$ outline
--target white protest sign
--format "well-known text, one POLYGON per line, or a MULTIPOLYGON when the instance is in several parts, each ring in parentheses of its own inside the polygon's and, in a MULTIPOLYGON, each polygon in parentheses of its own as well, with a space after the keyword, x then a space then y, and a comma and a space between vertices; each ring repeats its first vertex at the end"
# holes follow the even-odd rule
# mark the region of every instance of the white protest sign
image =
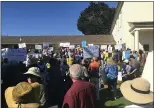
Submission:
POLYGON ((108 48, 108 52, 111 53, 112 53, 112 47, 110 45, 108 48))
POLYGON ((97 45, 93 45, 95 46, 87 46, 83 48, 83 57, 86 58, 99 57, 99 46, 97 45))
POLYGON ((15 60, 16 61, 25 61, 26 59, 26 55, 27 53, 25 48, 13 49, 6 48, 5 52, 6 50, 5 55, 3 55, 4 58, 8 58, 9 61, 15 60))
POLYGON ((42 45, 35 45, 35 49, 41 50, 42 49, 42 45))
POLYGON ((70 43, 68 42, 64 43, 60 43, 60 46, 63 47, 69 47, 70 45, 70 43))
POLYGON ((95 44, 88 44, 88 46, 93 46, 95 44))
POLYGON ((19 43, 18 46, 20 48, 26 48, 26 44, 24 43, 19 43))
POLYGON ((75 47, 75 45, 71 45, 70 44, 69 49, 74 49, 75 47))
POLYGON ((150 83, 150 89, 153 93, 153 51, 151 51, 150 53, 149 51, 146 61, 143 72, 142 77, 143 78, 149 81, 150 83))
POLYGON ((106 50, 107 50, 107 45, 101 45, 101 49, 106 50))

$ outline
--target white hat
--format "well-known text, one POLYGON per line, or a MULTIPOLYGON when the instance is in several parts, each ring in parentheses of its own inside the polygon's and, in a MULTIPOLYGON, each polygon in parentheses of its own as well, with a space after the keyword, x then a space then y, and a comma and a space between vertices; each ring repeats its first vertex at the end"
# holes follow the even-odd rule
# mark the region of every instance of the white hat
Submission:
POLYGON ((124 63, 129 63, 129 60, 126 59, 125 61, 124 59, 124 63))
POLYGON ((153 94, 154 93, 150 92, 150 83, 146 80, 142 78, 136 78, 136 79, 128 81, 126 81, 123 83, 122 84, 120 88, 121 92, 126 99, 134 103, 139 104, 147 104, 153 102, 153 94))
POLYGON ((36 77, 41 77, 40 73, 40 69, 36 67, 30 67, 32 68, 28 68, 30 69, 25 73, 23 74, 38 76, 36 77))

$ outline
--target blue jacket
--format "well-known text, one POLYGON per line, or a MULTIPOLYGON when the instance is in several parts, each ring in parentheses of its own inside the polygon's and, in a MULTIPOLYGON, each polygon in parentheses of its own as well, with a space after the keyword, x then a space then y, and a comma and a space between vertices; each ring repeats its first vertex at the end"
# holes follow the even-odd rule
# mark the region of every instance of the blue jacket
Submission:
POLYGON ((118 66, 116 65, 107 65, 105 68, 105 72, 107 76, 107 78, 111 79, 112 80, 117 78, 118 74, 118 66))

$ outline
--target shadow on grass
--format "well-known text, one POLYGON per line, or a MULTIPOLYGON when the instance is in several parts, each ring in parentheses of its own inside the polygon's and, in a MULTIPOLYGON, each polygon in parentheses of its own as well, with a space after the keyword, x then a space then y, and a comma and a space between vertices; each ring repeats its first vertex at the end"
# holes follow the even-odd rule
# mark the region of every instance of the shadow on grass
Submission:
POLYGON ((125 105, 127 105, 127 103, 124 98, 121 97, 123 97, 120 91, 120 89, 117 89, 117 100, 112 100, 113 98, 112 94, 110 91, 109 93, 107 89, 102 89, 100 92, 100 101, 98 103, 98 107, 96 108, 124 108, 125 105))

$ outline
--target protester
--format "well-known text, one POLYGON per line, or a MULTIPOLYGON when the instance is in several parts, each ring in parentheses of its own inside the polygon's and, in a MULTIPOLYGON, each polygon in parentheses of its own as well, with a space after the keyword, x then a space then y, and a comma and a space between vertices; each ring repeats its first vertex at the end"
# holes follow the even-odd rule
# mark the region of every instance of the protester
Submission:
POLYGON ((122 84, 120 87, 120 89, 124 97, 131 102, 135 104, 132 105, 129 105, 124 108, 153 108, 153 94, 154 93, 150 92, 150 83, 146 80, 142 78, 137 78, 133 80, 126 81, 123 83, 122 84))
POLYGON ((40 104, 42 107, 46 107, 47 105, 46 99, 45 88, 43 84, 42 83, 41 76, 39 68, 35 67, 33 67, 29 68, 29 70, 25 73, 24 74, 26 75, 28 83, 32 84, 37 82, 38 83, 40 84, 40 88, 38 96, 39 96, 39 100, 40 104))
POLYGON ((146 57, 142 50, 139 50, 139 61, 141 64, 141 66, 145 66, 144 65, 146 61, 146 57))
POLYGON ((100 64, 101 66, 100 62, 99 62, 97 57, 93 57, 93 61, 91 62, 89 66, 90 78, 90 82, 94 84, 95 84, 96 88, 96 89, 97 100, 101 99, 99 97, 99 87, 100 87, 99 83, 100 73, 99 75, 100 64))
POLYGON ((133 68, 131 69, 134 70, 136 69, 137 70, 135 74, 137 78, 138 77, 140 76, 140 65, 139 61, 136 60, 132 54, 130 57, 129 65, 133 68))
POLYGON ((7 88, 5 92, 5 97, 8 108, 40 108, 40 106, 38 94, 39 89, 40 85, 37 83, 32 83, 30 84, 26 82, 21 82, 16 85, 17 86, 7 88))
POLYGON ((89 75, 87 66, 87 62, 84 58, 81 63, 83 73, 83 77, 80 79, 84 80, 89 81, 89 79, 90 75, 89 75))
POLYGON ((63 107, 61 108, 93 108, 97 107, 95 105, 95 86, 92 84, 88 82, 81 80, 82 74, 82 67, 80 65, 76 64, 75 64, 71 66, 69 70, 70 72, 70 76, 73 82, 72 86, 71 87, 67 92, 64 98, 63 105, 63 107))
POLYGON ((112 89, 113 91, 113 96, 115 100, 117 97, 117 88, 116 87, 117 83, 118 69, 117 65, 116 64, 113 60, 112 58, 111 58, 107 60, 107 64, 105 68, 105 72, 107 76, 108 86, 108 90, 110 93, 112 89))

